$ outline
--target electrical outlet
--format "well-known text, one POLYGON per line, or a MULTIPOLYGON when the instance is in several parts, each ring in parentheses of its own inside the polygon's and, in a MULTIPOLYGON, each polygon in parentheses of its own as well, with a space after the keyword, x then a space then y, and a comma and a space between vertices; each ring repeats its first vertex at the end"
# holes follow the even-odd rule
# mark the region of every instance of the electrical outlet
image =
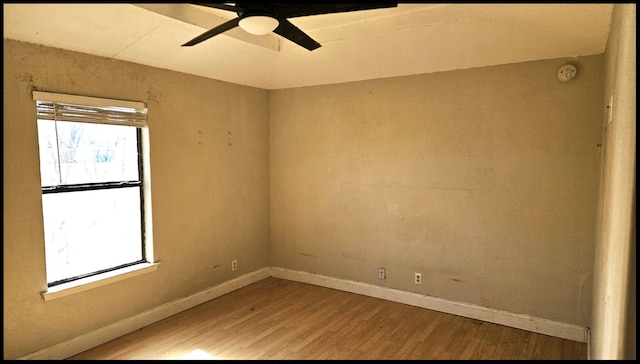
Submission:
POLYGON ((237 260, 232 260, 231 265, 232 272, 233 271, 237 270, 237 260))
POLYGON ((416 271, 414 278, 414 283, 417 284, 422 284, 422 280, 421 273, 417 273, 416 271))
POLYGON ((379 268, 378 271, 378 278, 382 280, 386 279, 386 277, 385 268, 379 268))

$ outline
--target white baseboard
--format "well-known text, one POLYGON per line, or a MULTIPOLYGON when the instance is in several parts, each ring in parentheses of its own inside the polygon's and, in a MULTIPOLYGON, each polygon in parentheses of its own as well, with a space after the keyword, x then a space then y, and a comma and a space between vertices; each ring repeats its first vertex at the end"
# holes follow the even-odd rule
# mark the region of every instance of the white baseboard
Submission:
POLYGON ((19 358, 19 360, 61 360, 82 352, 139 329, 220 296, 269 277, 269 268, 263 268, 184 298, 176 300, 131 317, 61 343, 38 351, 19 358))
POLYGON ((453 301, 411 292, 325 276, 275 267, 270 267, 270 275, 274 277, 306 283, 374 297, 428 309, 506 326, 570 340, 586 343, 588 339, 589 328, 576 325, 520 314, 516 314, 509 312, 466 303, 453 301))
POLYGON ((589 328, 587 328, 587 334, 586 332, 587 339, 586 337, 587 351, 587 360, 591 360, 591 329, 589 328))
POLYGON ((137 315, 19 358, 19 360, 61 360, 97 346, 200 304, 271 276, 364 295, 470 318, 580 342, 589 342, 589 329, 575 325, 468 304, 415 293, 358 282, 276 267, 267 267, 247 274, 187 297, 170 302, 137 315))

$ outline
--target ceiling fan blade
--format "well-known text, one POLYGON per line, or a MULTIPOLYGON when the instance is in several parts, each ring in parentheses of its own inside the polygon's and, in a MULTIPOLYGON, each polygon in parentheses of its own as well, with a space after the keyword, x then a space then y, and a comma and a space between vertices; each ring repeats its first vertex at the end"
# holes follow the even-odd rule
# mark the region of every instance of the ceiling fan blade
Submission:
POLYGON ((273 32, 311 51, 318 48, 322 46, 286 19, 284 18, 279 18, 279 25, 273 32))
POLYGON ((224 23, 209 30, 202 34, 183 44, 182 46, 192 46, 210 38, 216 35, 224 32, 238 26, 240 18, 235 18, 224 23))
POLYGON ((272 4, 276 9, 278 16, 288 18, 314 15, 329 14, 335 13, 385 8, 396 7, 398 3, 357 3, 349 4, 327 3, 321 3, 317 4, 311 3, 301 3, 297 4, 291 3, 286 3, 282 4, 272 4))
POLYGON ((191 4, 207 7, 215 8, 223 10, 231 11, 236 12, 243 9, 241 7, 237 5, 238 4, 233 5, 229 3, 199 3, 193 3, 191 4))

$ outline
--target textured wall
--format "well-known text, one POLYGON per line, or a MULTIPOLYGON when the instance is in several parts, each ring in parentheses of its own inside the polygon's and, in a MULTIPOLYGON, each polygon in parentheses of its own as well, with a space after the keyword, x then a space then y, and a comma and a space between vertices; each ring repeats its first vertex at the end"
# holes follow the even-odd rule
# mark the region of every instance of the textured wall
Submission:
POLYGON ((583 326, 589 325, 592 296, 592 278, 600 155, 603 85, 603 55, 569 59, 558 59, 333 85, 272 91, 270 97, 271 265, 405 290, 583 326), (580 71, 572 82, 562 83, 555 77, 559 67, 571 60, 580 71), (384 282, 377 279, 377 267, 386 267, 388 277, 384 282), (422 272, 423 285, 413 284, 414 272, 422 272))
POLYGON ((570 83, 560 83, 554 75, 567 60, 562 59, 297 89, 266 91, 97 57, 4 40, 4 357, 15 358, 78 336, 257 269, 273 265, 391 287, 585 326, 589 323, 598 184, 603 91, 603 55, 575 59, 580 74, 570 83), (44 303, 40 294, 46 287, 35 112, 31 89, 142 101, 149 103, 155 256, 161 263, 158 271, 44 303), (387 281, 377 281, 377 267, 387 267, 387 281), (239 259, 239 270, 233 273, 228 270, 230 259, 239 259), (423 285, 413 285, 413 272, 423 273, 423 285))
POLYGON ((16 358, 94 330, 266 266, 268 262, 269 219, 268 168, 268 91, 107 59, 5 40, 4 53, 4 358, 16 358), (151 164, 152 204, 155 259, 161 263, 157 271, 45 303, 39 293, 46 288, 37 134, 34 103, 31 94, 33 88, 44 91, 140 101, 148 103, 151 164), (238 259, 239 270, 230 272, 231 259, 238 259))

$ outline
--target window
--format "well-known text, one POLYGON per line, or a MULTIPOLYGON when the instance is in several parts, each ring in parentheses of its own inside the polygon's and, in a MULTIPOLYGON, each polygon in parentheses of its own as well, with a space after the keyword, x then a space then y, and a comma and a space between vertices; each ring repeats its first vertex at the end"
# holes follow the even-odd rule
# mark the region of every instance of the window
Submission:
POLYGON ((42 197, 47 284, 51 288, 135 266, 152 263, 150 231, 150 195, 148 179, 147 124, 147 110, 144 103, 40 92, 34 90, 33 97, 36 102, 42 197))

